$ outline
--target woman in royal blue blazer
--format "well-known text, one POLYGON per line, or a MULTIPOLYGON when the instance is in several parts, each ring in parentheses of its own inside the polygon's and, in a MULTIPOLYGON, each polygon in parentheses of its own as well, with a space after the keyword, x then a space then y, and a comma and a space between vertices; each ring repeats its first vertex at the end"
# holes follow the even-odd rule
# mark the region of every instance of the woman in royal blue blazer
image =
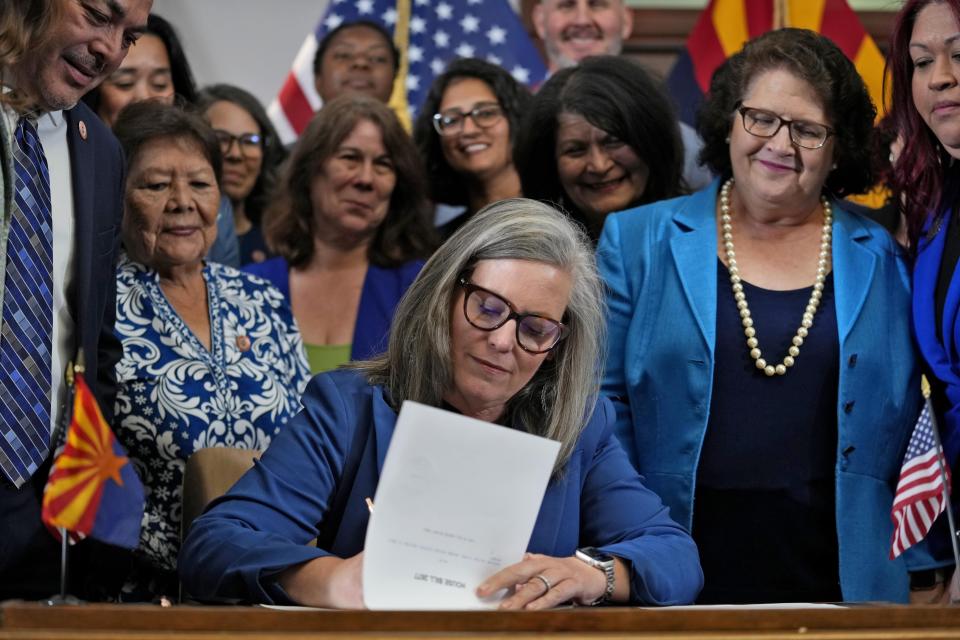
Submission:
POLYGON ((409 399, 560 441, 560 452, 536 521, 525 559, 492 575, 476 592, 482 598, 508 587, 512 591, 500 608, 544 608, 571 601, 586 605, 605 601, 664 605, 692 602, 703 582, 695 547, 688 533, 670 519, 658 497, 643 486, 612 431, 615 415, 609 401, 597 399, 603 327, 601 285, 587 237, 563 215, 546 205, 515 198, 490 205, 467 221, 432 257, 399 305, 387 354, 357 366, 316 376, 303 395, 304 410, 282 431, 257 465, 193 524, 181 555, 180 572, 187 590, 195 597, 352 608, 363 606, 360 579, 368 514, 364 498, 374 494, 401 403, 409 399), (304 546, 319 534, 317 547, 304 546))
POLYGON ((340 97, 324 105, 300 137, 282 177, 278 198, 269 208, 263 225, 267 242, 279 257, 246 267, 247 271, 265 278, 287 295, 303 338, 312 373, 332 369, 351 360, 370 358, 385 350, 394 309, 436 243, 422 166, 414 145, 392 111, 374 98, 353 95, 340 97))
MULTIPOLYGON (((901 459, 919 408, 918 373, 910 336, 908 275, 899 247, 879 225, 845 211, 837 197, 867 189, 873 180, 868 157, 875 109, 852 63, 829 40, 808 30, 786 29, 759 36, 717 71, 699 123, 705 145, 701 158, 720 178, 696 194, 612 215, 607 220, 598 248, 599 267, 609 286, 609 352, 603 390, 619 402, 618 434, 646 482, 665 499, 677 521, 691 529, 700 551, 706 579, 700 602, 907 600, 908 578, 905 559, 889 560, 892 498, 901 459)), ((914 552, 915 567, 929 567, 929 559, 914 552)))
MULTIPOLYGON (((960 276, 956 268, 960 254, 960 219, 957 215, 957 204, 960 199, 960 123, 960 64, 956 57, 956 37, 960 30, 960 1, 909 0, 904 3, 893 29, 889 59, 893 87, 890 119, 906 143, 894 167, 893 180, 898 202, 902 203, 915 256, 913 280, 913 319, 916 338, 932 387, 932 397, 946 458, 955 470, 960 454, 960 333, 960 276)), ((943 572, 928 581, 932 596, 938 595, 933 587, 950 574, 943 572)), ((935 528, 934 540, 948 549, 949 539, 935 528)), ((953 598, 959 597, 955 575, 953 598)), ((952 495, 956 496, 956 473, 954 477, 952 495)), ((954 511, 960 506, 955 496, 954 511)))

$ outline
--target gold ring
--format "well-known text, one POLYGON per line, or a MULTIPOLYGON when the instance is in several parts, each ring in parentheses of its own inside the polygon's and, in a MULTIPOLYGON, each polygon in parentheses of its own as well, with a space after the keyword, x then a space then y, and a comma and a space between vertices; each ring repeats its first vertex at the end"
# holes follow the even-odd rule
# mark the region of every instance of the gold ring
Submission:
POLYGON ((538 574, 532 577, 538 579, 542 582, 545 588, 545 593, 549 592, 553 586, 550 582, 543 574, 538 574))

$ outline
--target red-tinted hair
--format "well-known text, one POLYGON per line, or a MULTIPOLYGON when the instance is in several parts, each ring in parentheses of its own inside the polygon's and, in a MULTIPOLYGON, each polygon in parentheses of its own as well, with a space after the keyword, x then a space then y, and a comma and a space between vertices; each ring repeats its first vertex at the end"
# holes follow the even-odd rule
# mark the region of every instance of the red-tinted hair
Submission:
POLYGON ((946 155, 935 136, 921 117, 914 104, 912 93, 913 64, 909 49, 913 29, 918 13, 929 4, 946 4, 960 23, 960 0, 907 0, 897 16, 891 39, 887 66, 892 82, 890 118, 895 129, 903 136, 904 146, 894 166, 892 183, 898 203, 902 200, 912 244, 916 248, 916 240, 927 214, 941 209, 945 178, 944 167, 949 166, 950 157, 946 155))

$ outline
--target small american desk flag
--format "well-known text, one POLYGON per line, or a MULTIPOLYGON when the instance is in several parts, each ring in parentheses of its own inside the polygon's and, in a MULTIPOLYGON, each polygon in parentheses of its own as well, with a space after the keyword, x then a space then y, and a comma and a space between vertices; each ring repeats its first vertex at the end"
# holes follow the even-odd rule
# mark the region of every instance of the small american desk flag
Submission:
POLYGON ((394 41, 401 53, 401 64, 390 105, 399 111, 408 111, 413 118, 426 96, 434 77, 440 74, 451 60, 459 57, 484 59, 508 70, 519 82, 534 87, 545 79, 546 69, 540 55, 508 0, 325 0, 317 3, 323 14, 313 32, 308 34, 279 93, 267 110, 284 144, 293 142, 322 103, 314 85, 312 62, 319 43, 327 33, 342 24, 362 20, 378 22, 394 35, 394 41))
POLYGON ((890 558, 895 559, 908 548, 925 537, 938 517, 946 508, 947 500, 942 469, 945 470, 946 482, 950 483, 950 475, 933 424, 929 401, 926 401, 916 424, 905 455, 891 513, 895 528, 891 545, 890 558))

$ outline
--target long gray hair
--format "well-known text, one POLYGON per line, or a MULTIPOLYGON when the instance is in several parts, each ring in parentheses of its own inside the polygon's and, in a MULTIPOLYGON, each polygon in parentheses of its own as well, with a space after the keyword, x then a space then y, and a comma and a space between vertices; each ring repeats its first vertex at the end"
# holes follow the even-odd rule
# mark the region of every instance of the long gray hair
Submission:
POLYGON ((510 425, 562 443, 554 472, 559 472, 569 459, 581 431, 593 411, 599 387, 604 339, 604 299, 591 244, 584 232, 567 217, 546 204, 517 197, 495 203, 479 211, 439 248, 426 264, 397 307, 387 352, 378 358, 353 365, 365 372, 369 383, 384 385, 388 399, 397 409, 405 399, 438 407, 453 382, 450 328, 458 277, 481 260, 516 259, 540 262, 559 267, 571 275, 572 289, 564 320, 570 334, 552 351, 528 384, 509 401, 506 412, 510 425))

